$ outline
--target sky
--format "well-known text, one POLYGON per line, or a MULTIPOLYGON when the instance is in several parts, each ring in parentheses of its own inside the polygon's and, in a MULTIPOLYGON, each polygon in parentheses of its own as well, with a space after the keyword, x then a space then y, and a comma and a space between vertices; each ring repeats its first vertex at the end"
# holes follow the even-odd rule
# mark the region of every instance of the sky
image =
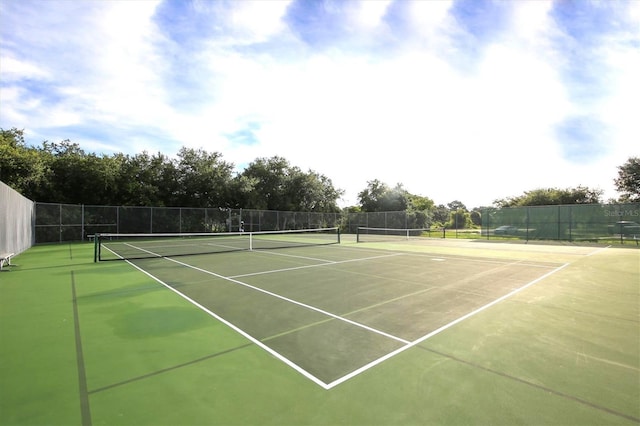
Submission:
POLYGON ((640 153, 640 0, 569 1, 410 0, 228 0, 108 0, 0 0, 0 127, 24 129, 26 142, 37 147, 44 141, 72 140, 87 152, 100 154, 158 152, 174 157, 182 146, 219 153, 239 171, 258 158, 284 157, 293 166, 323 174, 345 193, 338 203, 341 207, 358 204, 358 195, 373 179, 444 204, 457 200, 469 208, 492 205, 495 200, 521 195, 533 189, 587 187, 604 191, 603 199, 618 198, 614 183, 620 165, 640 153))

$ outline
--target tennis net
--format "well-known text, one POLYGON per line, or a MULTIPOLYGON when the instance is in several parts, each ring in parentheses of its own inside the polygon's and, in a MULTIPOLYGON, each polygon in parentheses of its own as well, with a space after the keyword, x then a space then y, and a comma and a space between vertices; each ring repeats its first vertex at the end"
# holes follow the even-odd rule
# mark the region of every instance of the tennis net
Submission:
POLYGON ((425 229, 411 229, 389 228, 357 227, 357 242, 379 242, 399 240, 406 240, 423 236, 426 236, 429 230, 425 229))
POLYGON ((334 244, 340 243, 339 227, 328 228, 276 231, 245 232, 209 233, 183 233, 175 234, 169 233, 147 234, 122 234, 108 233, 95 235, 95 242, 94 261, 136 259, 218 253, 243 250, 247 251, 256 250, 334 244))

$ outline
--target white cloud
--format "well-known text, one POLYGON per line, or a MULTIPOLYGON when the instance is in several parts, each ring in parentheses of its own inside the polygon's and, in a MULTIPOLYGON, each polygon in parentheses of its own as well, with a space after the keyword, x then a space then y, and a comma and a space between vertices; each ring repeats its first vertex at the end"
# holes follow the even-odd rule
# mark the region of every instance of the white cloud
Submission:
POLYGON ((388 8, 391 4, 393 0, 379 0, 377 1, 362 0, 358 1, 352 17, 353 22, 360 28, 365 30, 374 28, 380 24, 388 8))
POLYGON ((44 69, 38 65, 27 61, 22 61, 11 56, 7 55, 2 57, 2 72, 3 78, 7 81, 13 81, 21 79, 36 79, 47 80, 51 79, 51 74, 48 70, 44 69))
MULTIPOLYGON (((344 204, 355 204, 367 181, 379 179, 391 185, 401 183, 411 192, 431 197, 439 204, 457 199, 472 207, 539 187, 584 185, 610 188, 618 166, 637 151, 638 122, 634 106, 640 96, 637 77, 640 73, 637 32, 626 33, 627 40, 608 40, 602 55, 606 60, 606 95, 587 105, 574 103, 570 96, 559 40, 563 36, 550 15, 554 4, 546 1, 513 2, 504 33, 470 53, 457 43, 469 37, 452 15, 453 1, 361 1, 347 8, 352 30, 363 40, 385 34, 376 41, 386 43, 392 26, 388 21, 393 6, 404 10, 409 27, 396 47, 377 45, 375 50, 364 50, 365 43, 335 44, 315 50, 291 33, 285 21, 290 2, 230 2, 231 10, 206 2, 193 7, 216 8, 227 32, 204 41, 200 50, 174 44, 154 20, 158 2, 117 1, 80 4, 63 10, 71 17, 55 17, 55 7, 47 9, 44 20, 53 28, 50 56, 35 48, 45 33, 25 33, 20 40, 35 52, 31 60, 2 52, 2 82, 15 81, 21 76, 54 83, 55 103, 22 85, 2 84, 2 125, 57 131, 64 126, 96 126, 93 133, 76 141, 105 151, 113 134, 112 151, 162 151, 172 156, 183 145, 221 152, 224 159, 242 166, 260 157, 283 156, 294 165, 327 175, 337 187, 347 190, 344 204), (609 128, 610 154, 587 165, 568 164, 563 159, 553 127, 572 115, 586 112, 598 116, 609 128), (258 143, 238 144, 228 136, 250 128, 258 143), (193 108, 182 108, 171 99, 178 89, 196 101, 193 108), (181 75, 180 63, 165 55, 180 51, 194 66, 181 75), (75 54, 60 60, 55 56, 71 47, 75 54), (65 33, 64 20, 79 22, 65 33), (262 49, 251 43, 266 43, 262 49), (474 66, 461 66, 466 60, 474 66)), ((629 6, 629 20, 640 8, 629 6)), ((38 19, 34 13, 31 28, 37 29, 38 19)))
POLYGON ((415 27, 415 30, 424 34, 430 34, 434 29, 438 29, 450 21, 449 18, 449 11, 453 5, 453 0, 443 0, 441 1, 415 1, 409 2, 409 16, 415 27))
POLYGON ((276 0, 264 1, 244 0, 246 1, 237 2, 230 14, 230 20, 234 29, 249 36, 249 41, 254 42, 261 42, 266 40, 271 36, 278 33, 284 29, 282 18, 292 0, 276 0))

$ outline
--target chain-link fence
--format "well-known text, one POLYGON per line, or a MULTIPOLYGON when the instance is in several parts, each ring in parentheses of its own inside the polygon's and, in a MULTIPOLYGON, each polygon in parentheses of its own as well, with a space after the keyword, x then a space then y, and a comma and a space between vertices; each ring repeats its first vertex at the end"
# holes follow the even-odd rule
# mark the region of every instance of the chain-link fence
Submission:
MULTIPOLYGON (((101 206, 36 203, 35 241, 39 243, 88 240, 94 233, 177 233, 245 231, 253 232, 260 231, 340 227, 342 233, 356 233, 358 227, 394 228, 399 229, 430 229, 432 216, 426 211, 368 212, 352 213, 345 212, 333 213, 303 212, 217 208, 101 206)), ((482 211, 481 237, 490 239, 498 237, 531 240, 597 241, 615 238, 640 240, 640 203, 625 204, 591 204, 510 208, 489 208, 482 211)))
POLYGON ((640 237, 640 203, 631 203, 627 204, 587 204, 548 206, 539 206, 493 209, 485 209, 482 214, 482 235, 488 237, 514 238, 530 240, 594 241, 617 240, 623 241, 629 239, 638 241, 640 237))
POLYGON ((178 233, 247 231, 251 232, 262 231, 340 227, 343 233, 356 233, 358 226, 393 228, 428 228, 430 215, 426 212, 412 212, 342 213, 300 212, 219 208, 140 207, 122 206, 103 206, 36 203, 36 242, 41 243, 89 240, 95 233, 178 233))

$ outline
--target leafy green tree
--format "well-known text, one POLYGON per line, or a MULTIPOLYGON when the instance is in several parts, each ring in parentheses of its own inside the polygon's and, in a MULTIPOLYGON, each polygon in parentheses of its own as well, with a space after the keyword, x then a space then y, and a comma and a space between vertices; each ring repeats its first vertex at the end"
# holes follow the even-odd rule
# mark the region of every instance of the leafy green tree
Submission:
POLYGON ((498 207, 534 206, 543 205, 555 205, 599 203, 603 192, 602 190, 596 190, 581 186, 574 188, 561 189, 555 188, 545 188, 527 191, 521 196, 505 198, 494 201, 494 204, 498 207))
POLYGON ((435 207, 434 201, 427 197, 416 195, 409 195, 409 209, 417 211, 432 211, 435 207))
POLYGON ((246 208, 269 210, 287 210, 289 204, 287 197, 286 190, 291 173, 294 172, 286 159, 278 156, 270 158, 259 158, 254 161, 243 171, 242 175, 247 180, 253 183, 252 192, 248 195, 246 208))
POLYGON ((229 191, 229 195, 224 205, 219 207, 238 208, 253 208, 251 202, 256 187, 259 183, 259 178, 248 176, 242 173, 235 176, 230 183, 229 191))
POLYGON ((483 208, 479 207, 478 208, 474 208, 470 213, 470 217, 471 221, 474 226, 481 226, 482 222, 482 209, 483 208))
POLYGON ((294 211, 305 211, 334 212, 339 210, 335 201, 342 195, 342 191, 334 189, 332 182, 325 176, 312 171, 305 173, 300 172, 298 168, 293 168, 290 175, 289 184, 287 191, 289 195, 287 198, 294 211))
POLYGON ((461 229, 470 228, 472 224, 471 217, 470 213, 464 209, 460 208, 450 212, 450 217, 446 227, 452 229, 461 229))
POLYGON ((222 160, 222 154, 217 152, 209 153, 201 149, 195 149, 183 147, 178 153, 178 158, 176 167, 177 171, 178 183, 177 205, 191 207, 204 207, 221 206, 225 204, 234 165, 222 160))
POLYGON ((347 213, 361 213, 362 211, 361 206, 357 205, 353 206, 349 206, 344 208, 343 210, 347 213))
POLYGON ((110 162, 108 157, 94 154, 86 154, 77 143, 73 143, 67 140, 57 143, 43 142, 43 146, 40 150, 41 155, 49 165, 50 174, 44 184, 39 188, 37 200, 44 202, 56 202, 78 204, 104 204, 110 200, 116 190, 116 179, 119 174, 119 170, 116 163, 110 162))
POLYGON ((381 211, 404 211, 408 209, 409 203, 409 198, 410 194, 403 188, 402 184, 398 183, 395 187, 386 193, 382 200, 381 211))
POLYGON ((367 182, 367 188, 362 191, 358 194, 358 200, 363 212, 370 212, 381 211, 380 208, 381 201, 385 193, 389 191, 389 187, 384 183, 376 179, 375 180, 367 182))
POLYGON ((618 167, 618 177, 614 180, 616 188, 621 194, 620 202, 640 202, 640 157, 630 157, 624 164, 618 167))
POLYGON ((455 200, 447 204, 447 207, 450 209, 448 210, 454 211, 461 210, 468 211, 467 207, 461 202, 457 200, 455 200))
POLYGON ((174 162, 162 153, 151 155, 144 151, 133 156, 121 154, 115 154, 113 161, 119 162, 121 172, 118 179, 118 204, 137 206, 176 206, 178 193, 178 176, 174 162))
POLYGON ((413 216, 415 219, 415 223, 412 227, 421 228, 428 228, 431 226, 432 218, 432 213, 435 207, 434 201, 427 197, 409 194, 408 214, 413 216))
POLYGON ((31 199, 36 199, 39 194, 38 190, 45 182, 49 173, 49 165, 36 149, 27 147, 24 138, 24 131, 16 128, 8 130, 0 129, 0 180, 9 185, 23 195, 31 199))
POLYGON ((285 159, 278 156, 269 158, 258 158, 243 171, 236 182, 236 188, 243 188, 250 191, 241 197, 246 201, 245 208, 273 210, 331 212, 338 211, 337 201, 344 191, 335 189, 330 179, 325 176, 311 170, 305 173, 300 168, 293 166, 285 159))
POLYGON ((406 210, 409 204, 409 193, 403 188, 402 184, 397 184, 395 188, 391 188, 386 184, 376 179, 368 182, 367 188, 358 194, 358 198, 363 211, 368 212, 395 211, 402 211, 406 210))
POLYGON ((432 218, 436 226, 444 226, 448 222, 449 218, 450 210, 445 206, 441 204, 435 207, 432 214, 432 218))

